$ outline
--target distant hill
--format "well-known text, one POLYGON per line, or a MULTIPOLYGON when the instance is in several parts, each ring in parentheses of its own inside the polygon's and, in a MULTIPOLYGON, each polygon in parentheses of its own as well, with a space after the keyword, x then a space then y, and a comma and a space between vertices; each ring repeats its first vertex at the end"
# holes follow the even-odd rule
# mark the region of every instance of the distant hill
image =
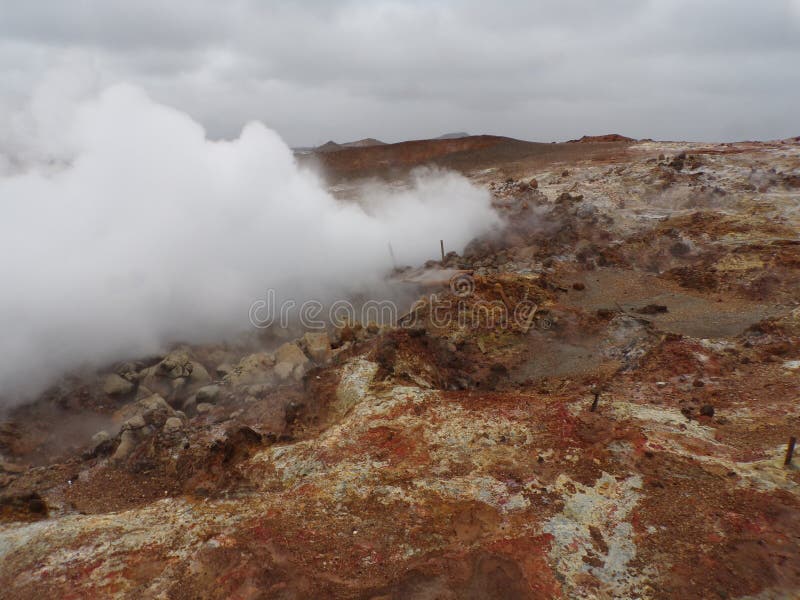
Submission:
POLYGON ((374 138, 365 138, 360 140, 340 144, 333 141, 329 141, 322 145, 313 149, 314 152, 321 153, 335 152, 347 148, 361 148, 387 145, 383 142, 374 138))
POLYGON ((463 132, 453 132, 451 133, 447 133, 442 135, 434 139, 457 139, 466 137, 470 137, 470 134, 463 132))
POLYGON ((386 145, 386 143, 381 141, 374 138, 367 138, 356 141, 342 144, 340 146, 347 147, 366 147, 379 146, 386 145))
POLYGON ((608 142, 632 142, 636 141, 635 139, 617 134, 604 134, 606 135, 592 136, 587 136, 585 135, 581 138, 577 140, 570 140, 566 143, 585 143, 608 142))
POLYGON ((321 153, 330 152, 334 152, 342 149, 343 146, 332 141, 329 141, 324 144, 314 149, 315 152, 323 152, 321 153))
POLYGON ((625 147, 628 142, 618 141, 591 143, 538 143, 497 136, 482 135, 439 139, 415 140, 397 143, 368 146, 346 146, 332 142, 321 146, 330 150, 317 150, 311 155, 297 157, 302 161, 310 161, 323 167, 330 182, 365 177, 395 177, 422 165, 433 165, 469 174, 488 168, 508 176, 522 168, 529 170, 544 168, 555 163, 574 161, 578 157, 601 157, 605 160, 625 147))

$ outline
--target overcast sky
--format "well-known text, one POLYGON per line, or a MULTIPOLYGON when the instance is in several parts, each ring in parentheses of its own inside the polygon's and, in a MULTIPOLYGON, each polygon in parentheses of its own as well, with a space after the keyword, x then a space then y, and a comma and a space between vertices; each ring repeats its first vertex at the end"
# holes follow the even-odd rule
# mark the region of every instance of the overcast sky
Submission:
POLYGON ((354 0, 349 2, 241 0, 0 0, 0 109, 7 110, 22 103, 49 70, 67 68, 101 85, 122 80, 143 86, 154 98, 185 110, 207 127, 210 136, 234 137, 248 120, 261 119, 294 146, 375 137, 388 141, 432 137, 451 131, 501 134, 525 139, 549 141, 610 132, 661 139, 704 140, 769 139, 800 135, 800 0, 524 0, 493 3, 482 0, 354 0))

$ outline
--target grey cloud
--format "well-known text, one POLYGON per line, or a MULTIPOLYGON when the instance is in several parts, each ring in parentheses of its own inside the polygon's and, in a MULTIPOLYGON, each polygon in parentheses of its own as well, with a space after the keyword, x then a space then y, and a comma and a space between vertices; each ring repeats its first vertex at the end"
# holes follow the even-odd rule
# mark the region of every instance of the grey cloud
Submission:
POLYGON ((149 47, 184 48, 221 41, 234 29, 228 26, 235 20, 227 2, 193 2, 189 0, 173 0, 166 2, 143 0, 132 2, 118 0, 62 2, 58 0, 45 0, 21 3, 7 0, 1 3, 3 18, 0 22, 0 32, 5 38, 31 40, 53 46, 68 45, 91 46, 111 51, 129 51, 149 47))
POLYGON ((613 0, 511 1, 497 5, 475 0, 306 2, 209 1, 137 2, 100 1, 20 3, 0 0, 0 68, 11 75, 0 86, 3 103, 15 102, 65 50, 92 63, 102 81, 134 81, 160 100, 176 105, 204 123, 212 136, 233 136, 248 120, 263 120, 296 145, 369 136, 395 140, 434 135, 453 129, 546 140, 613 131, 642 137, 705 139, 770 138, 800 134, 794 107, 800 99, 800 81, 794 74, 800 61, 800 1, 791 0, 756 3, 740 0, 613 0))

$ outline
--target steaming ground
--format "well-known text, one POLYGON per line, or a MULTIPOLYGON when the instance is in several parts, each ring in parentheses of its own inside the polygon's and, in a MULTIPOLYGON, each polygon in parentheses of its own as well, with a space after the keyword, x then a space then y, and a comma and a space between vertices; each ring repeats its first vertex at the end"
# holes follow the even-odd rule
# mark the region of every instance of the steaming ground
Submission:
POLYGON ((282 298, 327 300, 379 280, 390 267, 389 242, 399 262, 413 264, 431 258, 441 237, 456 251, 498 222, 487 192, 471 185, 464 177, 446 172, 419 173, 408 190, 371 189, 365 205, 345 204, 330 196, 319 177, 297 167, 291 151, 275 133, 259 123, 250 123, 234 141, 209 141, 200 125, 181 112, 154 102, 135 86, 117 85, 61 111, 64 117, 36 136, 53 144, 35 149, 37 157, 57 156, 59 161, 39 161, 20 169, 16 156, 4 156, 7 167, 0 181, 3 216, 0 226, 0 277, 5 291, 0 298, 0 397, 12 404, 40 391, 65 371, 158 351, 174 341, 197 342, 223 338, 248 328, 248 306, 272 287, 282 298))

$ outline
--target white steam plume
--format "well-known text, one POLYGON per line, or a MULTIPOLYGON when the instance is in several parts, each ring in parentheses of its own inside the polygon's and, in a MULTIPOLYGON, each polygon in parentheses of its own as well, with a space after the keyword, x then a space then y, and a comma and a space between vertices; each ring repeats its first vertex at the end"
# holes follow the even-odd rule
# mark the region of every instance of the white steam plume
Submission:
POLYGON ((367 208, 335 200, 316 176, 297 167, 291 151, 275 133, 259 123, 249 123, 234 141, 209 141, 202 127, 182 112, 156 103, 136 87, 116 84, 94 97, 76 102, 55 125, 58 131, 39 131, 37 138, 58 141, 54 148, 37 148, 39 156, 56 156, 68 162, 7 169, 0 179, 0 395, 13 402, 38 391, 67 370, 155 352, 174 341, 200 341, 221 338, 246 328, 249 304, 269 287, 300 301, 316 296, 325 299, 379 277, 391 266, 387 246, 390 241, 399 260, 413 264, 435 256, 440 237, 456 250, 497 222, 487 193, 454 173, 432 173, 417 178, 409 190, 374 192, 367 208))

